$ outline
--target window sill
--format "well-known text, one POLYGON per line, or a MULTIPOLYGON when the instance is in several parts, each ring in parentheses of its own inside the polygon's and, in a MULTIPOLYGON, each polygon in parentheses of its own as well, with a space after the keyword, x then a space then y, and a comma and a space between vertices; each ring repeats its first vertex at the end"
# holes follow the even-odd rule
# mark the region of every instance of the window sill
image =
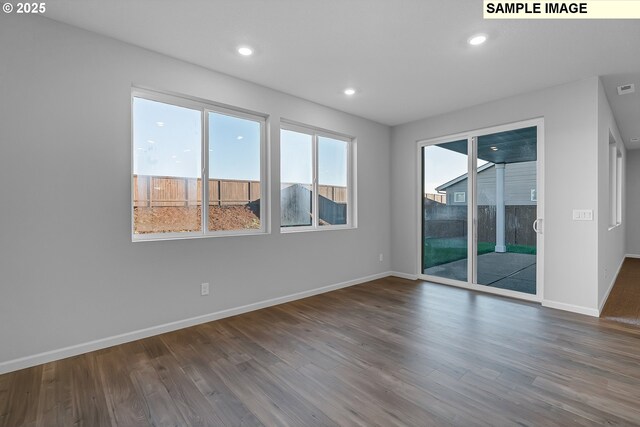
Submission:
POLYGON ((263 230, 255 231, 250 231, 239 230, 233 231, 206 234, 200 233, 193 233, 175 234, 173 233, 149 235, 133 235, 131 240, 134 243, 160 241, 183 240, 198 239, 203 239, 223 237, 257 236, 270 234, 268 232, 263 230))
POLYGON ((280 228, 280 234, 291 234, 309 232, 337 231, 338 230, 348 230, 357 229, 357 226, 348 225, 343 226, 324 226, 315 228, 311 227, 290 227, 280 228))

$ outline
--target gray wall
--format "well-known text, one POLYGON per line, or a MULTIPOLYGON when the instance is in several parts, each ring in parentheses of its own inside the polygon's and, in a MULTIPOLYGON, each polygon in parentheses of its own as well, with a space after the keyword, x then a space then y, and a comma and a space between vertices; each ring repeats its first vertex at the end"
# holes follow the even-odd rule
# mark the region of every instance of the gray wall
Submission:
POLYGON ((390 128, 300 99, 43 18, 24 16, 14 20, 0 16, 0 189, 0 273, 0 363, 82 343, 388 271, 390 238, 389 167, 390 128), (280 187, 277 179, 270 181, 272 234, 268 235, 131 243, 130 228, 131 145, 130 94, 132 84, 185 94, 269 114, 271 177, 279 177, 279 125, 280 117, 357 137, 358 228, 353 230, 280 234, 278 228, 280 187), (200 282, 211 282, 212 295, 200 297, 200 282), (100 201, 91 198, 94 191, 102 195, 100 201), (383 252, 385 261, 379 263, 378 254, 383 252))
POLYGON ((597 165, 598 177, 598 214, 595 218, 598 226, 598 307, 601 309, 610 290, 614 283, 618 271, 625 256, 626 249, 625 241, 628 217, 625 217, 625 183, 624 174, 626 169, 626 151, 620 135, 602 84, 598 78, 598 139, 597 143, 598 161, 597 165), (609 152, 610 132, 615 139, 617 146, 623 157, 622 202, 622 224, 610 230, 609 152))
POLYGON ((626 223, 626 253, 632 255, 640 256, 640 222, 638 219, 640 216, 640 150, 630 150, 627 154, 626 181, 626 214, 623 218, 623 223, 626 223))
MULTIPOLYGON (((597 171, 598 109, 598 79, 595 77, 485 104, 443 115, 398 126, 392 129, 391 170, 392 235, 391 249, 393 270, 409 274, 418 274, 417 239, 419 235, 416 194, 418 182, 416 141, 539 117, 544 117, 545 206, 543 211, 545 236, 544 269, 544 304, 594 313, 598 305, 598 232, 597 221, 572 221, 572 209, 593 209, 598 219, 598 175, 597 171)), ((542 192, 538 188, 538 201, 542 192)))

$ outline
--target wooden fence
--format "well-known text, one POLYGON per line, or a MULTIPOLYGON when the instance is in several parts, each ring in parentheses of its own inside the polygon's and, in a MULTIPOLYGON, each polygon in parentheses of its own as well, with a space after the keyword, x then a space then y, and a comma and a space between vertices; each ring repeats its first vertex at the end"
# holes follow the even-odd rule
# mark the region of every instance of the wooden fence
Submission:
MULTIPOLYGON (((134 207, 163 207, 186 206, 200 206, 202 202, 201 179, 159 176, 134 175, 134 207)), ((259 181, 209 179, 209 206, 242 205, 259 200, 261 196, 261 185, 259 181)), ((322 186, 318 188, 320 195, 338 203, 346 203, 346 187, 322 186)))
MULTIPOLYGON (((424 224, 423 228, 424 238, 456 238, 466 236, 468 231, 467 220, 467 206, 457 206, 441 204, 425 197, 423 215, 424 224)), ((533 230, 532 225, 537 215, 537 207, 533 205, 507 205, 505 209, 505 239, 507 244, 532 246, 536 245, 536 234, 533 230)), ((496 243, 496 205, 479 205, 478 210, 478 241, 496 243)))

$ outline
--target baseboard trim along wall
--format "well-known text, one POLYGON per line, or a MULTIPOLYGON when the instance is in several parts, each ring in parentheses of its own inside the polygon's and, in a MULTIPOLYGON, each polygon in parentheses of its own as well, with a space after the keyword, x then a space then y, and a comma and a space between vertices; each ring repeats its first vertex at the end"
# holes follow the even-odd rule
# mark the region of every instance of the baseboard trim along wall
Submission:
POLYGON ((599 317, 599 309, 591 308, 580 306, 548 300, 543 300, 541 304, 545 307, 567 311, 590 316, 595 317, 599 317))
POLYGON ((400 272, 393 271, 389 273, 392 276, 409 280, 418 280, 418 276, 414 274, 411 274, 400 272))
POLYGON ((614 286, 621 269, 625 259, 629 255, 625 255, 620 262, 618 267, 616 273, 613 275, 612 280, 607 290, 607 291, 602 300, 599 304, 599 310, 598 308, 599 314, 597 315, 600 315, 605 304, 614 286))
POLYGON ((626 254, 626 257, 629 258, 640 258, 640 254, 626 254))
POLYGON ((0 374, 6 373, 70 357, 149 337, 225 318, 272 306, 305 298, 343 288, 394 275, 391 271, 376 274, 292 294, 261 301, 238 307, 155 326, 67 347, 7 361, 0 363, 0 374))

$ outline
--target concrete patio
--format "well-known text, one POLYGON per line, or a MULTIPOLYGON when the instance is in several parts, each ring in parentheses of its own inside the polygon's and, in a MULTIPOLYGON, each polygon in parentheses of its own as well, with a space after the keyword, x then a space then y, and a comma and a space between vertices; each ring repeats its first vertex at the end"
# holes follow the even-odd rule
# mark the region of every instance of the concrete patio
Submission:
MULTIPOLYGON (((492 252, 478 256, 478 284, 532 294, 536 294, 536 255, 504 252, 506 253, 492 252)), ((423 274, 463 281, 467 281, 467 260, 464 259, 424 269, 423 274)))

